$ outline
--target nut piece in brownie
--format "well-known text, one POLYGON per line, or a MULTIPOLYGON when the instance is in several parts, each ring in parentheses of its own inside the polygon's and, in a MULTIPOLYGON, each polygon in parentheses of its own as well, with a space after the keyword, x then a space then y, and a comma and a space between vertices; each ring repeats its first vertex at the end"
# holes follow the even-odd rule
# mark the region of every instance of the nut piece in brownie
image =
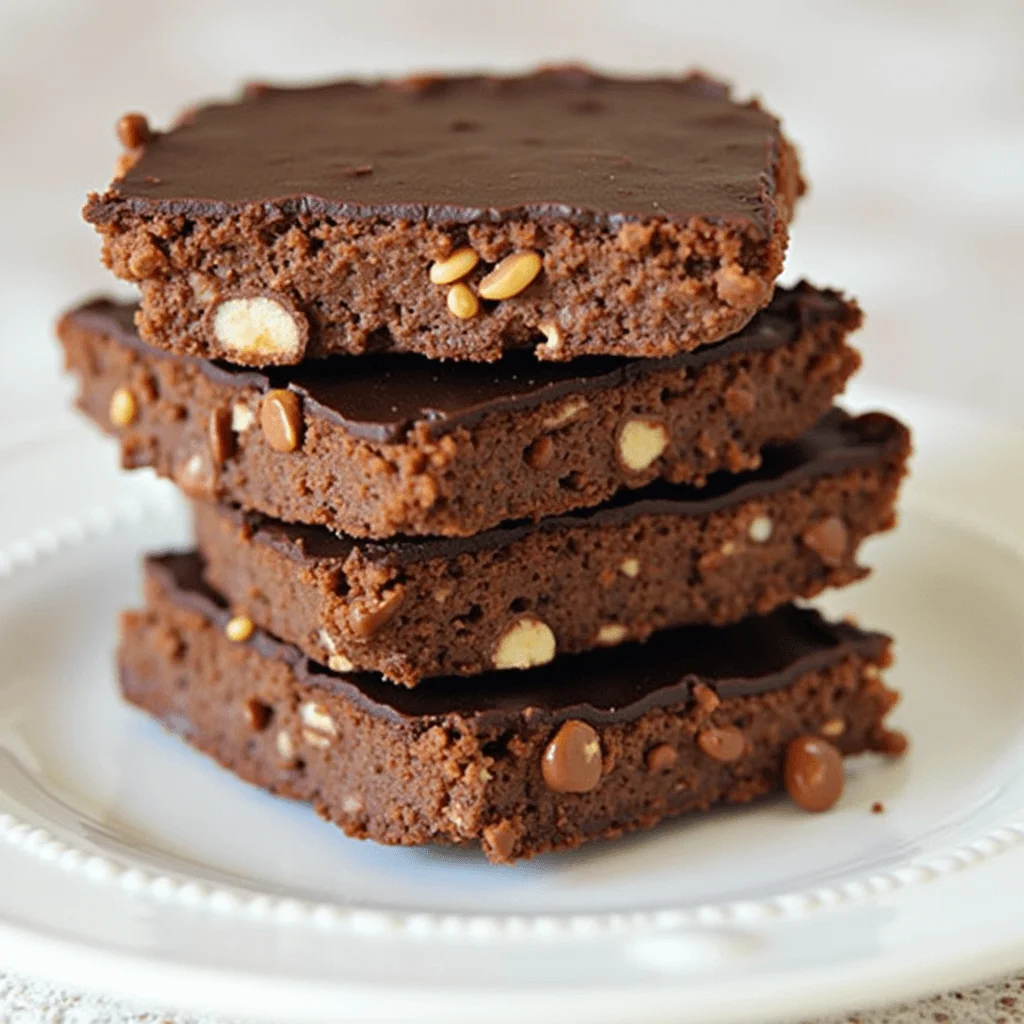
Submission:
POLYGON ((711 473, 756 468, 764 445, 794 439, 824 414, 860 363, 845 339, 861 320, 860 309, 837 293, 804 284, 777 292, 770 306, 735 336, 699 351, 656 360, 597 357, 568 364, 538 363, 525 353, 512 353, 497 366, 451 363, 442 368, 418 356, 337 357, 310 367, 260 373, 163 353, 140 342, 133 330, 130 308, 99 299, 66 313, 58 327, 68 366, 80 379, 79 406, 104 429, 119 435, 125 467, 152 466, 194 497, 228 502, 286 521, 320 524, 352 536, 388 537, 398 534, 471 535, 509 520, 546 517, 600 504, 622 488, 637 488, 657 479, 700 485, 711 473))
POLYGON ((761 469, 743 474, 718 474, 701 489, 661 484, 623 495, 596 509, 493 530, 469 538, 415 539, 369 542, 339 537, 320 527, 290 525, 214 504, 195 503, 196 540, 208 582, 238 612, 319 662, 343 670, 371 670, 408 687, 429 676, 472 675, 496 668, 528 668, 567 653, 647 639, 655 630, 694 623, 728 623, 860 578, 865 573, 856 560, 861 541, 895 522, 894 505, 909 450, 907 429, 882 413, 851 418, 837 408, 795 443, 766 450, 761 469))
POLYGON ((234 103, 195 108, 162 133, 137 116, 118 130, 127 151, 107 192, 90 196, 83 213, 102 235, 104 261, 120 277, 141 286, 140 331, 150 343, 177 352, 256 366, 297 364, 304 358, 387 349, 445 359, 494 361, 507 349, 528 348, 543 360, 566 360, 583 355, 666 356, 721 339, 742 327, 769 300, 784 257, 793 205, 803 189, 796 156, 773 117, 756 104, 733 101, 726 86, 699 74, 659 79, 609 79, 580 68, 558 68, 519 77, 420 78, 376 83, 342 82, 310 88, 256 88, 234 103))
POLYGON ((282 796, 306 801, 350 835, 389 844, 479 843, 491 861, 506 862, 655 824, 664 818, 722 803, 742 803, 785 786, 801 807, 823 811, 838 799, 842 790, 841 756, 870 750, 899 754, 906 741, 883 724, 897 697, 880 679, 890 659, 890 639, 789 606, 736 625, 667 631, 643 646, 562 658, 550 666, 479 681, 453 678, 412 690, 397 688, 373 675, 332 673, 308 661, 298 650, 258 630, 233 631, 229 611, 200 581, 198 559, 187 555, 147 559, 147 608, 123 616, 119 661, 124 696, 241 777, 282 796))

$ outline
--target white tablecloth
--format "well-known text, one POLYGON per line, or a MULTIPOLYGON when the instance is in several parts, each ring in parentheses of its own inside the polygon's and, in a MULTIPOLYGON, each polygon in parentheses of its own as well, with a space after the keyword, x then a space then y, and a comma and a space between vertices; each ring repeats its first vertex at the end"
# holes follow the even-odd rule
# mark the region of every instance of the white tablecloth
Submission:
MULTIPOLYGON (((376 0, 372 3, 295 0, 180 0, 162 5, 130 0, 0 0, 0 294, 3 298, 0 359, 5 388, 0 410, 0 437, 10 439, 21 422, 64 403, 71 388, 58 375, 59 357, 49 335, 55 312, 84 293, 113 285, 97 262, 97 240, 77 215, 86 189, 104 186, 117 151, 112 124, 127 109, 143 109, 159 127, 178 107, 199 97, 225 95, 245 78, 283 80, 444 67, 521 67, 546 60, 583 58, 611 68, 676 70, 696 63, 734 80, 742 93, 760 92, 800 145, 813 189, 797 219, 787 274, 842 286, 860 297, 870 319, 862 338, 867 376, 880 383, 950 397, 1024 424, 1024 344, 1018 321, 1024 266, 1024 4, 1014 0, 804 0, 707 2, 622 0, 529 0, 489 5, 478 0, 376 0)), ((0 1022, 154 1020, 0 975, 0 1022)), ((1024 1021, 1024 992, 1017 981, 860 1019, 866 1021, 1024 1021)))

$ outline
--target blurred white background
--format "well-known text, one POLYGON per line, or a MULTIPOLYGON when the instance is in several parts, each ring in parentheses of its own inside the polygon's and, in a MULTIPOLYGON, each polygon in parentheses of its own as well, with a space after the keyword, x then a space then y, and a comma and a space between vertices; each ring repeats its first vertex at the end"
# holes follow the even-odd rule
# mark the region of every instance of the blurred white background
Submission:
POLYGON ((735 81, 741 94, 760 93, 799 144, 813 189, 798 216, 786 274, 844 287, 860 298, 870 317, 861 339, 870 380, 977 404, 1024 424, 1024 403, 1018 398, 1024 351, 1017 315, 1024 289, 1024 7, 1022 0, 729 0, 585 0, 361 0, 171 0, 0 0, 0 290, 5 302, 0 334, 8 416, 24 404, 41 413, 66 397, 50 332, 54 313, 83 293, 114 286, 98 263, 98 242, 78 214, 86 190, 106 185, 117 149, 112 124, 125 109, 141 109, 160 127, 178 108, 199 98, 229 95, 246 77, 283 81, 437 68, 522 68, 544 60, 583 59, 612 70, 675 71, 696 64, 735 81))

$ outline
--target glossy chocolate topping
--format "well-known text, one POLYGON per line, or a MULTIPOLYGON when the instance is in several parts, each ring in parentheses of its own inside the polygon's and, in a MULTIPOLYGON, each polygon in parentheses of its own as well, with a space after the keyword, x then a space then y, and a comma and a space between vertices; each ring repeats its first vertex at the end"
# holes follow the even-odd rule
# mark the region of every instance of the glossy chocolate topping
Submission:
POLYGON ((423 78, 381 83, 341 82, 309 88, 259 88, 234 103, 206 106, 146 143, 140 160, 104 197, 89 204, 85 216, 97 224, 116 215, 118 207, 188 216, 222 216, 244 205, 270 203, 285 210, 344 218, 385 218, 452 224, 502 221, 526 216, 614 226, 622 220, 656 218, 684 221, 692 216, 746 222, 767 236, 773 221, 773 169, 779 144, 779 123, 756 105, 732 102, 727 86, 699 74, 669 79, 614 79, 577 68, 559 68, 520 77, 423 78))
MULTIPOLYGON (((829 623, 813 610, 787 605, 768 615, 748 619, 734 625, 689 627, 656 633, 645 645, 629 644, 584 654, 564 656, 545 666, 524 671, 491 672, 478 677, 439 677, 413 689, 396 686, 371 673, 336 674, 309 661, 298 649, 257 630, 250 641, 263 657, 287 662, 301 682, 338 691, 372 713, 399 719, 443 717, 454 712, 488 725, 514 724, 524 711, 556 723, 571 718, 593 723, 633 720, 652 708, 686 702, 695 683, 705 683, 725 699, 785 688, 804 673, 821 670, 853 654, 870 659, 880 658, 889 640, 882 634, 865 632, 847 623, 829 623)), ((222 629, 231 613, 202 581, 200 561, 195 553, 156 555, 146 559, 146 572, 155 578, 171 602, 198 612, 222 629)))
POLYGON ((642 489, 620 491, 615 497, 595 508, 543 519, 538 522, 497 528, 469 537, 437 538, 406 538, 381 542, 354 541, 321 527, 285 523, 259 515, 226 508, 225 513, 246 521, 255 541, 273 545, 298 562, 306 558, 343 558, 357 545, 366 557, 397 564, 439 557, 450 558, 460 554, 500 547, 532 532, 566 530, 627 522, 645 514, 700 516, 793 487, 804 481, 843 472, 851 468, 876 464, 905 448, 908 443, 906 427, 883 413, 871 413, 853 418, 837 406, 795 442, 764 449, 761 468, 738 474, 723 472, 712 475, 703 488, 658 481, 642 489))
MULTIPOLYGON (((667 369, 694 369, 747 352, 770 350, 793 342, 802 332, 822 322, 833 321, 850 330, 858 325, 861 313, 839 293, 802 282, 792 288, 778 289, 771 303, 741 331, 722 342, 666 359, 627 359, 612 357, 587 357, 563 363, 539 361, 526 351, 508 353, 499 363, 439 362, 419 356, 402 354, 340 356, 292 368, 261 372, 238 369, 222 363, 193 360, 216 381, 238 388, 255 387, 262 391, 286 387, 302 395, 305 418, 323 416, 357 437, 379 443, 398 442, 408 431, 421 424, 435 437, 461 426, 471 428, 486 414, 524 410, 561 397, 615 387, 667 369)), ((118 339, 147 353, 149 357, 189 359, 150 348, 138 338, 133 324, 134 307, 99 298, 80 306, 67 314, 85 329, 118 339)))

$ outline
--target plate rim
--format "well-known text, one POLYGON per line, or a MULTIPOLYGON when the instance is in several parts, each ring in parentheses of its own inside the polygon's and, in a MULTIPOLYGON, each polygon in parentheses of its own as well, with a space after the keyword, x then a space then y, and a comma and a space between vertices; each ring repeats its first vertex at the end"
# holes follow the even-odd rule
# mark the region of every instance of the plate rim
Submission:
MULTIPOLYGON (((305 923, 321 930, 360 936, 406 933, 403 937, 419 940, 536 941, 571 942, 599 938, 620 940, 644 930, 661 934, 738 924, 746 927, 805 920, 819 911, 832 911, 881 897, 896 897, 907 888, 938 881, 1007 853, 1024 863, 1024 809, 1020 809, 1011 820, 950 851, 915 859, 886 871, 762 900, 651 910, 637 913, 607 912, 528 915, 534 926, 510 915, 348 908, 285 896, 275 901, 258 892, 247 901, 233 886, 210 886, 174 872, 149 872, 113 856, 92 854, 7 811, 0 811, 0 839, 6 847, 81 874, 90 881, 118 885, 127 892, 186 909, 212 912, 221 916, 242 913, 273 928, 305 923)), ((92 507, 79 517, 68 517, 0 550, 0 583, 66 547, 140 521, 148 509, 167 510, 174 496, 155 488, 150 496, 113 503, 110 508, 92 507)), ((944 400, 859 387, 846 405, 880 404, 906 416, 908 406, 958 417, 959 422, 984 434, 993 429, 1024 447, 1024 433, 971 410, 964 411, 944 400)), ((975 980, 983 962, 987 971, 1000 955, 1011 965, 1024 959, 1024 915, 1014 943, 998 945, 968 961, 961 955, 943 966, 941 983, 975 980)), ((28 952, 40 938, 30 930, 13 928, 0 912, 0 947, 30 973, 42 957, 28 952)), ((252 975, 241 975, 233 981, 222 972, 202 982, 205 993, 194 1007, 236 1011, 227 993, 252 984, 252 975), (224 1002, 216 994, 224 985, 224 1002)), ((203 973, 202 965, 176 966, 141 956, 136 966, 159 987, 159 973, 167 970, 168 994, 181 995, 186 972, 203 973)), ((884 1000, 920 994, 924 977, 935 977, 935 970, 922 970, 919 978, 905 968, 887 979, 884 1000)), ((1020 557, 1024 536, 983 525, 991 540, 1008 544, 1020 557)), ((822 1012, 820 1003, 794 1002, 795 990, 781 1015, 822 1012)), ((424 1008, 417 1000, 436 998, 437 993, 409 995, 404 989, 394 1008, 424 1008)), ((350 984, 328 983, 328 990, 355 998, 359 992, 350 984)), ((268 997, 275 986, 289 985, 286 978, 261 978, 268 997)), ((376 1002, 364 1008, 380 1015, 380 987, 367 990, 376 1002)), ((705 1014, 702 1019, 723 1021, 743 1018, 705 1014)), ((614 992, 600 995, 608 1009, 614 1005, 614 992)), ((262 1017, 266 1002, 249 1008, 262 1017)), ((321 1019, 311 1004, 308 1020, 321 1019)), ((76 983, 92 989, 87 977, 76 983)), ((127 983, 124 995, 139 987, 127 983)), ((693 991, 692 983, 676 991, 693 991)), ((970 517, 975 530, 983 524, 970 517)), ((470 999, 466 1007, 481 1009, 470 999)), ((125 955, 108 954, 123 962, 125 955)))

